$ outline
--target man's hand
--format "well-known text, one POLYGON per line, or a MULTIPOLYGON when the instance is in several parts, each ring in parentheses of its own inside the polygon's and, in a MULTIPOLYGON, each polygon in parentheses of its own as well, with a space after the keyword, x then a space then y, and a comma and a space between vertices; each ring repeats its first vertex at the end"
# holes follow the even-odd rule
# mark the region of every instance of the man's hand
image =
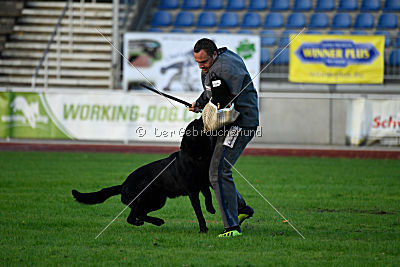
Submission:
POLYGON ((193 102, 191 106, 190 108, 189 106, 189 111, 191 111, 197 113, 201 112, 201 110, 200 106, 198 102, 193 102))

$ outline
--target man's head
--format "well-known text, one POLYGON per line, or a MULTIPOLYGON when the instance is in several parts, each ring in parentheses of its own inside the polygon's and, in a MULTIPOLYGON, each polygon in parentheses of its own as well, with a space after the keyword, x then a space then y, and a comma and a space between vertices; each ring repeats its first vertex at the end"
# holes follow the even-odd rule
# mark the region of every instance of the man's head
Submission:
POLYGON ((194 47, 194 56, 195 60, 198 64, 200 69, 205 73, 206 73, 210 70, 209 69, 213 64, 218 55, 217 52, 217 47, 215 43, 211 40, 206 38, 204 38, 197 41, 194 47))

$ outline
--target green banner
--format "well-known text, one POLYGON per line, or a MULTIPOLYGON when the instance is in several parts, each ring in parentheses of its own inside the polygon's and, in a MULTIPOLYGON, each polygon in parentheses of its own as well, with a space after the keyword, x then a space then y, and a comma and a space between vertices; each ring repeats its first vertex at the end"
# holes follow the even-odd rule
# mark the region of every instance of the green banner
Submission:
POLYGON ((0 92, 0 138, 38 138, 61 139, 71 139, 61 131, 56 126, 46 110, 49 110, 42 100, 43 99, 40 94, 31 92, 30 93, 0 92))

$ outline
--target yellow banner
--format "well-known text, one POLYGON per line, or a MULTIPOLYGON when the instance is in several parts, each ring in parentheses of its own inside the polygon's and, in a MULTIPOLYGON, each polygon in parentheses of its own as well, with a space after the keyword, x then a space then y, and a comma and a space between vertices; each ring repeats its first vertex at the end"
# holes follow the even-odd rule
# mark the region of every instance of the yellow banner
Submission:
POLYGON ((310 83, 327 83, 332 84, 341 83, 372 83, 374 84, 383 83, 384 71, 384 36, 324 35, 312 35, 304 34, 294 38, 297 35, 291 35, 289 70, 289 81, 293 82, 310 83))

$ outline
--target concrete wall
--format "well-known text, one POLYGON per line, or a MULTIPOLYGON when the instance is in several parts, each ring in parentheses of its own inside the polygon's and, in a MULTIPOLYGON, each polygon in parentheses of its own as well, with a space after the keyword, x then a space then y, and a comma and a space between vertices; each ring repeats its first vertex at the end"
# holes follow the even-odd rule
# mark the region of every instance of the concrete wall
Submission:
POLYGON ((330 99, 327 95, 315 98, 315 94, 311 99, 304 95, 299 97, 292 94, 285 94, 280 93, 276 94, 269 94, 266 96, 260 95, 260 122, 262 129, 262 137, 256 137, 253 141, 254 143, 273 144, 288 144, 311 145, 345 145, 347 107, 348 99, 330 99))

